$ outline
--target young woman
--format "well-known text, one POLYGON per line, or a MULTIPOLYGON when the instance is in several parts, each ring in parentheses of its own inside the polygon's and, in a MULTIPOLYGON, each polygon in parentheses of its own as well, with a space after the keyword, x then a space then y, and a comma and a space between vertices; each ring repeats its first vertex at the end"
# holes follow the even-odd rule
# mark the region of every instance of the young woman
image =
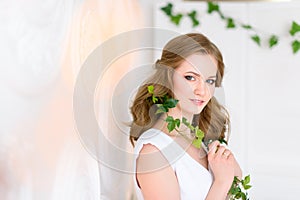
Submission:
POLYGON ((228 114, 213 95, 216 86, 220 88, 224 72, 224 65, 222 55, 216 46, 207 38, 203 35, 198 33, 191 33, 176 37, 167 43, 163 50, 161 58, 155 64, 155 73, 139 88, 132 105, 131 109, 133 120, 130 133, 131 140, 135 144, 134 151, 136 156, 134 165, 135 173, 135 184, 138 199, 153 200, 195 200, 205 199, 218 200, 226 199, 235 175, 241 178, 242 172, 233 154, 229 149, 218 142, 219 139, 226 139, 225 134, 230 127, 228 114), (175 119, 185 118, 194 125, 198 125, 205 134, 205 141, 212 140, 208 151, 203 148, 197 148, 191 144, 194 134, 182 122, 178 130, 168 131, 166 119, 167 114, 175 119), (162 97, 166 95, 179 101, 176 107, 172 108, 166 113, 155 114, 158 108, 151 100, 152 95, 148 91, 148 85, 154 85, 154 95, 162 97))

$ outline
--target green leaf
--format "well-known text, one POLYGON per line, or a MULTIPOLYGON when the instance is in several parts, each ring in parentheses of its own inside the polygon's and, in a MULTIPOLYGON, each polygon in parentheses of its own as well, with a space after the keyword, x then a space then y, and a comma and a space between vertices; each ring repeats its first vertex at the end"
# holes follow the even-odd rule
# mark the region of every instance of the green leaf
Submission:
POLYGON ((158 109, 155 114, 164 113, 168 112, 168 110, 161 104, 156 104, 158 107, 158 109))
POLYGON ((261 45, 261 41, 259 36, 257 35, 253 35, 251 38, 252 40, 260 46, 261 45))
POLYGON ((178 102, 178 100, 177 99, 169 98, 163 101, 165 102, 163 104, 165 108, 172 108, 176 107, 176 106, 178 102))
POLYGON ((234 178, 234 182, 238 184, 240 181, 238 177, 236 175, 234 178))
POLYGON ((244 188, 246 190, 250 189, 252 186, 250 185, 245 185, 244 188))
POLYGON ((186 125, 188 123, 186 118, 184 116, 182 119, 182 122, 186 125))
POLYGON ((179 129, 180 125, 180 120, 178 119, 175 120, 175 124, 179 129))
POLYGON ((153 95, 152 96, 152 102, 154 103, 158 102, 158 98, 153 95))
POLYGON ((246 194, 242 192, 241 194, 242 200, 247 200, 246 194))
POLYGON ((269 40, 269 47, 271 48, 276 45, 278 44, 278 37, 276 35, 272 35, 269 40))
POLYGON ((241 196, 241 192, 239 192, 235 195, 235 199, 240 199, 242 195, 241 196))
POLYGON ((235 26, 236 28, 235 23, 233 18, 227 18, 227 28, 231 29, 229 28, 235 28, 235 26))
POLYGON ((167 129, 168 127, 169 132, 173 131, 175 129, 175 125, 174 121, 172 122, 168 122, 167 129))
POLYGON ((241 192, 241 189, 238 187, 232 187, 229 192, 229 194, 234 195, 235 195, 241 192))
POLYGON ((245 184, 245 185, 250 183, 250 175, 247 175, 244 179, 243 183, 245 184))
POLYGON ((298 24, 294 21, 293 20, 292 26, 289 32, 293 37, 298 31, 299 33, 300 30, 300 25, 298 24))
POLYGON ((175 119, 171 116, 166 116, 168 117, 164 120, 167 122, 173 122, 174 120, 175 119))
POLYGON ((196 139, 194 139, 192 143, 194 147, 195 146, 197 148, 201 148, 202 139, 198 138, 196 139))
POLYGON ((193 26, 194 27, 198 26, 200 24, 197 18, 196 19, 197 13, 194 9, 192 12, 188 13, 189 18, 192 20, 193 26))
POLYGON ((208 9, 207 13, 211 14, 212 13, 216 11, 217 12, 219 12, 219 5, 215 3, 211 2, 207 2, 208 9))
POLYGON ((190 124, 187 120, 187 119, 183 117, 182 119, 182 123, 186 125, 187 127, 191 125, 190 124))
POLYGON ((172 12, 173 4, 169 3, 168 2, 167 6, 163 7, 161 7, 161 10, 168 16, 172 16, 172 12))
POLYGON ((298 52, 300 48, 300 41, 296 40, 294 40, 292 44, 293 52, 294 54, 298 52))
POLYGON ((180 22, 183 16, 182 14, 176 14, 178 15, 173 15, 171 16, 171 20, 174 24, 179 25, 180 22))
POLYGON ((252 27, 251 25, 244 24, 243 23, 242 28, 249 30, 253 28, 252 27))
POLYGON ((204 136, 204 132, 200 129, 198 128, 200 127, 196 126, 194 132, 195 130, 195 133, 196 137, 202 140, 204 136))
POLYGON ((154 94, 154 86, 153 85, 149 85, 147 88, 149 93, 152 94, 154 94))
POLYGON ((170 132, 174 130, 175 128, 175 121, 173 117, 172 116, 168 116, 165 120, 168 124, 167 127, 169 131, 170 132))
POLYGON ((187 120, 187 119, 183 117, 182 120, 183 123, 192 131, 196 130, 195 129, 187 120))

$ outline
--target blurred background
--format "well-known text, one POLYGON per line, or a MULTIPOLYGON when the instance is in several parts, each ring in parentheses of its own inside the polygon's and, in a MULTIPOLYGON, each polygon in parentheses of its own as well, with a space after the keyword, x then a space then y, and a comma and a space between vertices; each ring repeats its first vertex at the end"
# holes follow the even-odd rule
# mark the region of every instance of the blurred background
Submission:
MULTIPOLYGON (((202 32, 219 47, 224 57, 226 68, 223 87, 224 95, 223 102, 231 114, 232 128, 230 146, 240 163, 245 175, 251 174, 251 182, 253 187, 250 191, 251 199, 277 200, 288 199, 298 199, 300 195, 299 174, 300 165, 298 141, 300 141, 300 84, 299 80, 300 66, 300 52, 293 52, 300 44, 291 42, 300 41, 299 27, 292 28, 292 22, 300 23, 300 1, 219 1, 218 3, 224 15, 234 18, 236 24, 251 24, 253 28, 229 28, 217 12, 207 13, 208 5, 206 1, 160 0, 41 0, 1 0, 0 5, 0 54, 1 58, 0 91, 0 199, 7 200, 64 199, 95 199, 120 200, 135 199, 131 174, 115 170, 98 162, 78 133, 74 119, 73 96, 76 79, 81 68, 88 56, 100 45, 111 38, 127 31, 150 27, 162 28, 179 33, 202 32), (178 25, 174 24, 171 19, 160 9, 167 6, 171 2, 174 16, 180 12, 184 15, 178 25), (197 11, 198 26, 194 26, 190 18, 185 16, 193 10, 197 11), (278 35, 278 44, 269 49, 269 36, 274 34, 278 35), (251 38, 255 35, 259 35, 259 41, 251 38), (295 30, 295 35, 290 33, 291 28, 295 30)), ((121 137, 128 129, 115 124, 116 117, 112 110, 115 92, 126 75, 133 71, 140 75, 126 83, 130 85, 138 84, 152 70, 149 66, 159 57, 160 49, 132 52, 113 61, 109 69, 99 82, 95 99, 95 113, 108 138, 124 150, 131 152, 132 148, 129 142, 121 137), (145 71, 141 72, 137 71, 142 67, 145 71)), ((117 111, 123 122, 131 120, 128 111, 129 100, 128 95, 124 95, 124 106, 117 111)), ((131 165, 130 158, 121 158, 120 165, 131 165)), ((114 52, 120 47, 115 44, 109 51, 114 52)), ((114 158, 107 149, 102 149, 105 154, 114 158)), ((154 37, 153 44, 159 40, 159 35, 154 37)), ((130 46, 129 42, 118 44, 122 46, 130 46)), ((148 38, 135 38, 142 41, 148 38)))

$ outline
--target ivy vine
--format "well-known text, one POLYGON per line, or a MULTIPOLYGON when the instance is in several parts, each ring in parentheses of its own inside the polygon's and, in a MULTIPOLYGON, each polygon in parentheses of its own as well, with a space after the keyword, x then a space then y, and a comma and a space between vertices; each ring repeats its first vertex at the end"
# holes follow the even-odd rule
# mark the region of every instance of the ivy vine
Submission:
MULTIPOLYGON (((224 13, 222 12, 218 3, 208 1, 207 4, 207 14, 217 13, 221 19, 226 23, 226 29, 234 29, 239 27, 243 29, 248 30, 252 32, 250 36, 251 40, 261 47, 262 41, 261 36, 262 34, 250 24, 242 23, 232 17, 224 15, 224 13)), ((193 10, 187 13, 173 13, 173 4, 169 3, 165 6, 160 8, 170 19, 171 22, 178 26, 180 23, 183 17, 187 17, 191 20, 193 28, 200 26, 200 22, 197 16, 197 11, 193 10)), ((292 39, 291 45, 294 55, 300 50, 300 25, 295 21, 293 21, 290 28, 289 33, 292 39)), ((275 34, 270 34, 268 38, 268 47, 273 48, 279 44, 279 36, 275 34)))

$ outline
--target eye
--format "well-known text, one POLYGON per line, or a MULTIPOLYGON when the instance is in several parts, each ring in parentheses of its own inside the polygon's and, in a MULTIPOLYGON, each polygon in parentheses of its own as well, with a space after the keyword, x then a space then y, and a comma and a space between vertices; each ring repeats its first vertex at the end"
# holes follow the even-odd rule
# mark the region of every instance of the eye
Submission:
POLYGON ((206 80, 207 83, 211 85, 214 85, 216 81, 217 80, 211 79, 206 80))
POLYGON ((185 79, 192 81, 196 79, 192 76, 190 75, 189 75, 183 77, 185 77, 185 79))

